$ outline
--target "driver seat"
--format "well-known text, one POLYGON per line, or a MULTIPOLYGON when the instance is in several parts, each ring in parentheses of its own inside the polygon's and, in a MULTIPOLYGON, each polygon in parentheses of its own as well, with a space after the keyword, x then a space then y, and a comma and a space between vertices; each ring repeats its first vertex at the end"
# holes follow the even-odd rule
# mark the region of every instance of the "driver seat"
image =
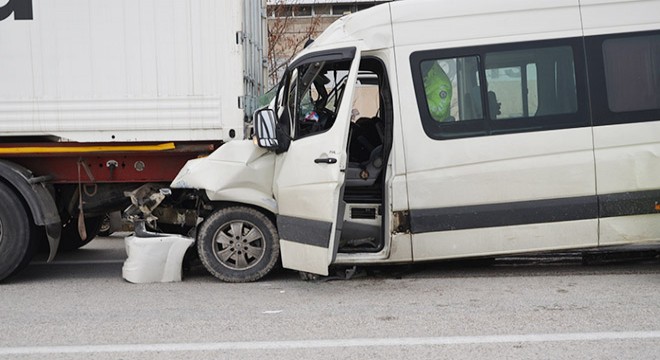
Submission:
POLYGON ((348 187, 365 187, 374 185, 374 184, 380 175, 383 167, 383 145, 379 145, 372 150, 368 160, 361 162, 349 162, 346 169, 345 184, 348 187))

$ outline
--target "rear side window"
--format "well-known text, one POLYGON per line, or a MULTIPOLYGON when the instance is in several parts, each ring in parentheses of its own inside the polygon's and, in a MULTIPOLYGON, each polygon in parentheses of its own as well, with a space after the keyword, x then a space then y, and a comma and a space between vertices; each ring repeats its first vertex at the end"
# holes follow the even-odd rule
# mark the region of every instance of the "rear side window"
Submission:
POLYGON ((584 126, 589 125, 586 101, 586 79, 580 39, 564 39, 560 40, 531 42, 446 50, 417 52, 410 55, 417 100, 424 129, 431 138, 443 139, 502 134, 584 126))
POLYGON ((626 33, 592 36, 585 39, 589 73, 591 96, 591 103, 594 125, 606 125, 653 121, 660 121, 660 31, 648 32, 626 33))
POLYGON ((571 114, 577 112, 577 98, 575 76, 574 56, 570 45, 560 47, 536 48, 522 50, 487 53, 485 62, 489 101, 489 108, 491 119, 532 118, 547 115, 571 114))
POLYGON ((604 40, 602 45, 608 105, 611 112, 639 111, 660 108, 660 35, 634 37, 604 40))

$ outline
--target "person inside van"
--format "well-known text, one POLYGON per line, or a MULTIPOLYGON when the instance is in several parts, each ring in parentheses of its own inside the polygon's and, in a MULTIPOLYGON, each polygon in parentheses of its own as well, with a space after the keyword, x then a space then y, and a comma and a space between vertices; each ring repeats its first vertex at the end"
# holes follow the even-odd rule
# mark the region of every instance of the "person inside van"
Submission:
POLYGON ((488 102, 490 117, 492 119, 496 119, 497 115, 501 115, 501 104, 502 103, 498 102, 496 94, 492 91, 488 91, 487 96, 488 94, 488 102))

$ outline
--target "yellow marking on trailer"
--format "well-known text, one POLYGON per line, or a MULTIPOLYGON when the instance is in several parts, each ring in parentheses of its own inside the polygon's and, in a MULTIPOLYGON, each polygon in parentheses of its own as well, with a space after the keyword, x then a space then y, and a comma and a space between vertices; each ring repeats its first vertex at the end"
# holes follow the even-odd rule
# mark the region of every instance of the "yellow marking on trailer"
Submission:
POLYGON ((171 150, 176 148, 174 142, 172 142, 155 145, 128 145, 110 146, 106 145, 102 146, 79 146, 73 147, 69 146, 55 147, 40 147, 36 146, 16 147, 0 147, 0 154, 17 154, 40 153, 79 153, 102 152, 140 151, 158 151, 171 150))

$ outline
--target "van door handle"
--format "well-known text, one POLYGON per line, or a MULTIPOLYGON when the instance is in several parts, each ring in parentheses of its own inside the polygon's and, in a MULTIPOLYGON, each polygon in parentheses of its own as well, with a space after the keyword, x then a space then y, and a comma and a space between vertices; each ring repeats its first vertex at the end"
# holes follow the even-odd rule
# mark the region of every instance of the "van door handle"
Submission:
POLYGON ((320 163, 333 164, 337 163, 337 159, 335 158, 318 158, 313 161, 318 164, 320 163))

